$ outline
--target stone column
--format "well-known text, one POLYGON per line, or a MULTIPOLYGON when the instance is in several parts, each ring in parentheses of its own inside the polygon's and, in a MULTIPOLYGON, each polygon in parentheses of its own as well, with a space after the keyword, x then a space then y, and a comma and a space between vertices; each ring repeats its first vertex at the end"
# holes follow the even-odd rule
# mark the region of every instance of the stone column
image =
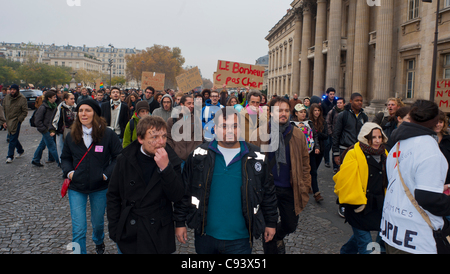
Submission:
POLYGON ((377 28, 377 36, 375 58, 375 82, 373 98, 370 106, 377 109, 383 109, 387 99, 392 93, 391 77, 392 73, 392 62, 395 62, 392 58, 393 42, 393 31, 394 9, 394 0, 383 0, 380 7, 378 7, 377 28))
POLYGON ((340 75, 341 53, 341 42, 342 18, 341 20, 342 12, 342 0, 330 0, 330 21, 329 19, 330 28, 328 42, 327 63, 327 67, 326 88, 332 87, 335 88, 337 94, 340 94, 340 83, 339 79, 340 75))
POLYGON ((317 3, 316 31, 315 44, 314 65, 313 90, 313 95, 322 96, 325 91, 325 68, 323 50, 323 42, 326 38, 327 24, 327 0, 318 0, 317 3))
POLYGON ((301 49, 302 37, 302 10, 300 9, 295 11, 295 30, 293 41, 293 50, 292 63, 293 67, 292 74, 292 93, 298 93, 300 89, 300 71, 299 54, 301 49))
POLYGON ((302 98, 311 95, 309 94, 310 82, 309 84, 310 78, 310 67, 308 57, 308 49, 311 43, 311 27, 312 21, 311 4, 310 2, 306 2, 303 7, 303 27, 302 38, 301 59, 300 92, 299 96, 302 98))
POLYGON ((356 25, 355 32, 354 55, 353 80, 352 94, 356 92, 362 94, 363 98, 367 98, 367 82, 368 66, 369 34, 369 7, 365 1, 358 0, 356 6, 356 25))
POLYGON ((355 26, 357 0, 350 0, 349 3, 348 26, 347 33, 347 46, 346 65, 345 92, 341 92, 338 96, 344 98, 349 98, 351 93, 353 89, 354 61, 355 37, 355 32, 356 24, 355 26))

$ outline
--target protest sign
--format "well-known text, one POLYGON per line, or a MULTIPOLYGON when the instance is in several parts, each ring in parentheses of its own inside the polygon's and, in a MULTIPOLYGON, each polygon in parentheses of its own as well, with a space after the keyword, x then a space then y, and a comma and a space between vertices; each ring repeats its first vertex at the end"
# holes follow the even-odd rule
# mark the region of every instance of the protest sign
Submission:
POLYGON ((214 74, 214 85, 218 87, 224 85, 225 83, 228 88, 233 87, 245 87, 250 86, 250 89, 262 89, 265 69, 263 66, 252 65, 235 62, 226 61, 218 60, 217 70, 214 74))
POLYGON ((202 78, 199 71, 198 67, 194 67, 183 74, 176 77, 177 84, 179 89, 184 92, 188 92, 193 89, 197 87, 202 86, 203 82, 202 78))
POLYGON ((148 72, 142 72, 141 83, 141 90, 145 90, 148 86, 152 86, 155 90, 160 91, 164 91, 165 75, 164 73, 148 72))
POLYGON ((450 112, 450 79, 446 80, 440 79, 442 80, 437 80, 436 84, 435 95, 435 102, 440 107, 438 108, 444 112, 450 112))

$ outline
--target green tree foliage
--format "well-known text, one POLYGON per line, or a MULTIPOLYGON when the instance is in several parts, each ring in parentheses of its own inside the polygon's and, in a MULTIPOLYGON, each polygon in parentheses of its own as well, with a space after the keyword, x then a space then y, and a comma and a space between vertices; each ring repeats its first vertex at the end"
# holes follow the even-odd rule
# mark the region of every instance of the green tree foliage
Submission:
POLYGON ((52 66, 40 63, 31 63, 22 64, 19 62, 15 62, 4 59, 0 59, 0 84, 9 85, 13 83, 20 84, 18 83, 32 84, 37 87, 39 86, 54 87, 69 83, 71 79, 70 74, 71 69, 66 67, 52 66))

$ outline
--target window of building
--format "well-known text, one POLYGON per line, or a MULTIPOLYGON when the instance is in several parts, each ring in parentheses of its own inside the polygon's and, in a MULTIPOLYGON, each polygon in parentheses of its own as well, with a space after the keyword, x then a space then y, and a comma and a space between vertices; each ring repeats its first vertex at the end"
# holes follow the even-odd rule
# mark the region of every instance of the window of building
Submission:
POLYGON ((445 55, 444 60, 444 79, 450 79, 450 54, 446 54, 448 55, 445 55))
POLYGON ((415 19, 419 17, 419 6, 420 0, 408 0, 408 20, 410 20, 415 19))
POLYGON ((415 59, 409 59, 411 60, 406 60, 406 70, 407 68, 406 75, 406 98, 408 99, 412 99, 414 95, 414 90, 415 70, 415 59))
POLYGON ((450 0, 445 0, 444 7, 445 8, 446 8, 450 7, 450 0))

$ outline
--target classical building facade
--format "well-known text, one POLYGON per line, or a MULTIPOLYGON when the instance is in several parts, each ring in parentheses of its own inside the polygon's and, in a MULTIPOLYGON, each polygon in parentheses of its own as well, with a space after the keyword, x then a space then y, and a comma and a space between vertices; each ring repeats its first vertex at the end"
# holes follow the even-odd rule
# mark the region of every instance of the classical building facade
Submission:
MULTIPOLYGON (((436 17, 436 1, 425 3, 419 0, 294 0, 286 14, 270 31, 266 38, 269 43, 269 71, 268 80, 269 94, 292 95, 296 93, 302 98, 313 95, 323 96, 327 87, 335 87, 338 96, 348 99, 352 93, 357 92, 363 95, 365 105, 374 111, 383 108, 388 97, 400 97, 407 103, 411 103, 417 99, 429 99, 431 80, 435 23, 436 17), (374 5, 379 2, 379 6, 374 5)), ((439 16, 439 30, 437 72, 437 79, 450 78, 450 0, 441 0, 439 16)))

